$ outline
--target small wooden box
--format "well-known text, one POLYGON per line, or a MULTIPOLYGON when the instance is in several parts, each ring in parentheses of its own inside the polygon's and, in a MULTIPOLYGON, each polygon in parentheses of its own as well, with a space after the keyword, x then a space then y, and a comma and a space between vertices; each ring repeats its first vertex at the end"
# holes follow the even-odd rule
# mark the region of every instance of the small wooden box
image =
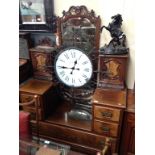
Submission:
POLYGON ((98 87, 101 88, 109 88, 120 89, 124 89, 125 87, 125 82, 127 70, 127 66, 128 54, 123 54, 125 55, 100 55, 99 58, 99 69, 100 73, 98 79, 98 87))
MULTIPOLYGON (((56 88, 54 84, 52 82, 43 80, 33 79, 29 79, 29 80, 25 82, 20 85, 20 102, 28 102, 32 99, 34 95, 38 95, 39 101, 38 105, 39 107, 38 112, 39 110, 39 119, 42 120, 46 118, 54 109, 56 105, 57 102, 55 97, 56 93, 56 88)), ((23 109, 25 111, 27 111, 31 113, 31 118, 35 120, 35 113, 36 113, 35 109, 35 105, 31 105, 27 106, 24 106, 23 109)))
POLYGON ((54 47, 40 46, 36 46, 38 47, 32 48, 30 49, 31 59, 32 59, 33 71, 34 77, 38 79, 42 79, 51 80, 53 79, 52 74, 53 73, 52 68, 54 62, 53 53, 55 49, 54 47))

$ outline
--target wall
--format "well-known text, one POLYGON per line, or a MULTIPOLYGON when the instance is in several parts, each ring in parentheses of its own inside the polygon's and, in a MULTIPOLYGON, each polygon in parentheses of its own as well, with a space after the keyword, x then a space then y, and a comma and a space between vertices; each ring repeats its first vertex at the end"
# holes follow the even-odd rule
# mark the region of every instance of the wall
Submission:
MULTIPOLYGON (((134 0, 88 0, 54 0, 54 2, 55 14, 58 16, 62 16, 62 12, 63 10, 67 11, 69 8, 69 7, 73 5, 76 6, 84 5, 87 6, 88 10, 89 10, 93 9, 98 17, 99 14, 101 18, 101 25, 103 25, 107 26, 111 20, 111 16, 112 16, 118 13, 122 14, 123 21, 122 28, 123 32, 126 34, 127 40, 127 46, 129 47, 130 51, 130 56, 129 63, 128 67, 127 78, 126 82, 129 89, 133 89, 135 78, 135 50, 134 31, 134 0)), ((111 38, 109 32, 103 30, 102 34, 101 35, 100 47, 104 46, 105 42, 107 45, 111 38)))

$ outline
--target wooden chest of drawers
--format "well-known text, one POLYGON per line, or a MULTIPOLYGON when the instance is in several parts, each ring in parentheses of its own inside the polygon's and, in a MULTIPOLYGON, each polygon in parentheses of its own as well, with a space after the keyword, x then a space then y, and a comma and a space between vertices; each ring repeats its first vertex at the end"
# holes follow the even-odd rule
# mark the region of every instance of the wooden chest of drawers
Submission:
MULTIPOLYGON (((45 119, 48 114, 53 110, 57 99, 53 96, 57 93, 54 84, 48 81, 33 79, 29 79, 29 80, 25 82, 20 85, 20 102, 26 102, 31 101, 34 95, 38 95, 39 101, 38 105, 39 107, 39 119, 41 120, 45 119)), ((35 119, 35 109, 34 105, 29 105, 31 106, 25 106, 24 105, 23 110, 27 111, 31 113, 31 118, 34 119, 35 119)))
POLYGON ((117 146, 115 151, 118 152, 119 147, 118 149, 120 139, 120 135, 122 123, 123 116, 124 110, 126 106, 126 89, 120 90, 114 89, 105 89, 97 88, 94 94, 93 99, 93 132, 103 136, 106 136, 114 138, 118 145, 117 146))

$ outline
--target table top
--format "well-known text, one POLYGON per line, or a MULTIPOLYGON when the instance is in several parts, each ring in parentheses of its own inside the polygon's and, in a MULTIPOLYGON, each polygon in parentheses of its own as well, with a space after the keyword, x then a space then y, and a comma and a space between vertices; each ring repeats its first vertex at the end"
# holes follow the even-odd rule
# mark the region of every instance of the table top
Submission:
POLYGON ((40 80, 36 79, 28 79, 30 80, 26 81, 20 85, 20 86, 19 90, 24 92, 31 93, 39 95, 42 95, 49 89, 54 85, 51 81, 40 80))

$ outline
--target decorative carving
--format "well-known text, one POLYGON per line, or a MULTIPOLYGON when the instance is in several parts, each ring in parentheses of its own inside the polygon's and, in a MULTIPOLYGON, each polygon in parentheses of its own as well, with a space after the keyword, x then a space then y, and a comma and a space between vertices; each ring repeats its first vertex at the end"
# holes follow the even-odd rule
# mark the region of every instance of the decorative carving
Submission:
POLYGON ((63 15, 60 19, 58 16, 57 21, 57 29, 59 46, 68 47, 74 46, 82 49, 87 52, 95 48, 95 50, 94 51, 98 53, 99 46, 100 32, 100 23, 101 21, 99 15, 97 18, 95 15, 94 11, 92 10, 89 12, 85 6, 71 6, 68 11, 63 11, 63 15))
POLYGON ((44 71, 46 63, 46 59, 45 55, 37 55, 36 57, 37 63, 37 67, 38 71, 44 71))
POLYGON ((107 60, 109 61, 105 61, 106 69, 107 72, 104 74, 105 79, 106 77, 112 80, 114 80, 118 79, 119 75, 119 71, 120 63, 116 61, 112 60, 107 60))
POLYGON ((43 39, 40 39, 38 45, 45 46, 49 46, 53 47, 54 46, 54 42, 48 37, 44 37, 43 39))
POLYGON ((111 23, 109 23, 108 27, 104 26, 102 26, 100 30, 101 30, 101 33, 103 28, 104 28, 109 31, 112 38, 112 39, 107 46, 105 43, 105 46, 100 48, 100 51, 104 54, 124 54, 128 53, 129 49, 130 48, 126 48, 125 42, 126 44, 126 37, 124 33, 122 32, 121 27, 122 23, 123 19, 122 21, 122 16, 119 14, 116 15, 111 17, 113 19, 111 23))
POLYGON ((69 17, 70 16, 86 16, 88 18, 94 19, 95 20, 96 19, 94 11, 92 10, 89 12, 86 7, 87 6, 71 6, 68 11, 63 11, 62 14, 63 12, 63 17, 61 18, 65 19, 69 17))

